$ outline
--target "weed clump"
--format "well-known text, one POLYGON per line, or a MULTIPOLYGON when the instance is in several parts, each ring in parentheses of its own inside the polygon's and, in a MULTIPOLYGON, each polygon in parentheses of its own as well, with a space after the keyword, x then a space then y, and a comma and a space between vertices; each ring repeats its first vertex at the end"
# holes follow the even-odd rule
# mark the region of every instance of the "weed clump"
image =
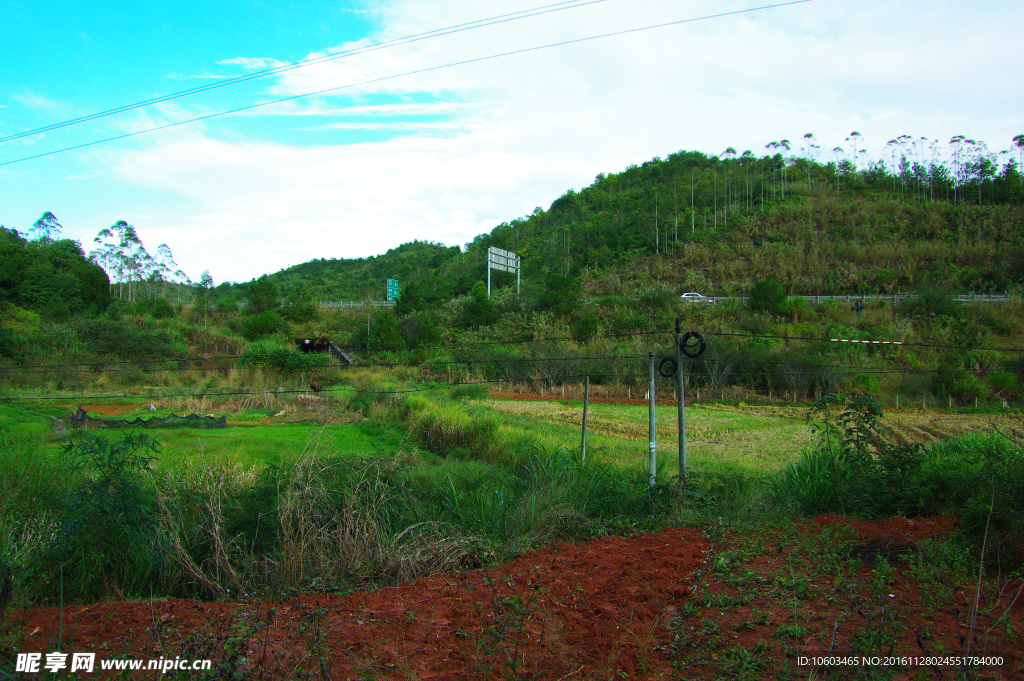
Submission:
POLYGON ((820 436, 816 447, 788 466, 773 480, 772 491, 775 500, 806 515, 838 513, 867 519, 891 516, 917 517, 956 514, 963 531, 980 542, 988 527, 1001 558, 1017 565, 1024 561, 1024 456, 1018 444, 1000 435, 965 434, 928 446, 892 443, 881 427, 882 411, 869 396, 849 394, 843 396, 827 395, 817 402, 809 414, 813 430, 820 436))

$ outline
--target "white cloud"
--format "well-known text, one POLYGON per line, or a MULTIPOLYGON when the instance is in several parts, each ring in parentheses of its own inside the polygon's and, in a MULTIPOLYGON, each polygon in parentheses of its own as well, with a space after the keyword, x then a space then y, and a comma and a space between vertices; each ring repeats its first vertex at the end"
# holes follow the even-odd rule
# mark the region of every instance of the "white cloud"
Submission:
POLYGON ((12 94, 12 98, 17 102, 28 108, 52 114, 57 113, 57 114, 64 113, 70 110, 70 106, 65 103, 60 102, 35 93, 26 89, 24 92, 12 94))
MULTIPOLYGON (((988 2, 969 11, 944 0, 898 4, 871 0, 857 3, 818 2, 539 51, 363 86, 338 97, 266 110, 268 124, 278 114, 346 117, 308 130, 386 130, 395 134, 385 141, 298 147, 276 142, 226 142, 202 130, 166 134, 139 150, 103 155, 124 181, 176 192, 206 208, 196 213, 164 216, 145 229, 158 231, 190 272, 209 268, 216 278, 242 280, 316 257, 354 257, 379 253, 414 238, 461 244, 498 223, 546 205, 568 188, 588 185, 595 175, 686 148, 716 153, 730 146, 762 153, 766 142, 816 132, 825 155, 857 128, 877 156, 888 139, 904 133, 945 139, 962 132, 1002 149, 1019 127, 1024 77, 1016 67, 1024 53, 1015 32, 1024 16, 1019 4, 988 2), (370 97, 458 100, 437 103, 379 104, 370 97), (443 121, 425 126, 414 117, 439 114, 443 121)), ((286 72, 268 90, 278 97, 555 41, 694 16, 709 11, 694 1, 612 0, 603 4, 286 72)), ((510 10, 506 4, 447 0, 429 3, 400 0, 381 7, 382 31, 361 41, 386 39, 510 10)), ((264 59, 226 61, 254 69, 281 62, 264 59)), ((716 5, 716 11, 742 6, 734 1, 716 5)))
POLYGON ((239 57, 230 59, 221 60, 216 63, 226 65, 238 65, 247 70, 253 71, 269 69, 287 65, 288 62, 270 58, 260 58, 239 57))

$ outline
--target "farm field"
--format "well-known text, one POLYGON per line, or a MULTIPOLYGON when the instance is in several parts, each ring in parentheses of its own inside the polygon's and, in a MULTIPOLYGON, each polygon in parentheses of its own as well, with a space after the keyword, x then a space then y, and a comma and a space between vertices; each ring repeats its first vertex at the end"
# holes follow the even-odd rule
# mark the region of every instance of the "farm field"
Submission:
MULTIPOLYGON (((315 421, 307 414, 280 417, 259 413, 243 415, 228 412, 228 427, 223 429, 166 428, 139 430, 160 441, 160 456, 156 466, 172 468, 184 459, 201 455, 217 461, 221 459, 250 464, 269 464, 292 459, 300 453, 314 433, 325 442, 332 452, 355 457, 371 456, 400 449, 406 434, 404 428, 393 428, 349 414, 336 422, 324 423, 315 421)), ((69 414, 78 404, 44 404, 20 403, 16 406, 0 405, 0 428, 15 436, 44 438, 46 451, 56 452, 63 440, 52 432, 50 416, 67 420, 69 414)), ((88 413, 107 418, 119 416, 126 418, 164 416, 175 411, 180 414, 183 410, 160 409, 151 413, 145 405, 125 404, 83 404, 88 413)), ((121 437, 122 429, 105 429, 92 432, 109 439, 121 437)), ((219 416, 226 413, 216 409, 212 412, 219 416)))
MULTIPOLYGON (((1024 659, 1014 641, 1024 635, 1020 575, 994 570, 978 582, 974 545, 953 516, 861 520, 834 514, 805 519, 775 504, 763 493, 783 470, 815 448, 804 407, 697 402, 687 407, 691 468, 698 473, 689 493, 675 492, 675 405, 657 407, 660 487, 656 497, 635 487, 646 460, 647 406, 592 403, 588 418, 588 468, 576 467, 582 403, 570 400, 460 399, 441 393, 413 404, 409 417, 379 407, 369 418, 339 402, 306 404, 298 400, 258 410, 209 403, 202 412, 228 416, 226 429, 152 429, 143 432, 159 439, 160 493, 180 506, 157 516, 162 532, 182 533, 201 579, 171 572, 177 595, 105 593, 9 610, 0 637, 21 652, 98 652, 98 659, 207 658, 213 663, 208 679, 497 678, 724 678, 765 679, 815 677, 825 670, 805 661, 816 656, 913 658, 966 653, 962 630, 975 625, 971 652, 989 661, 971 666, 969 678, 1024 678, 1024 659), (516 466, 438 453, 419 439, 419 416, 430 412, 467 419, 442 421, 450 439, 475 424, 495 422, 492 437, 508 446, 529 436, 536 452, 516 466), (248 553, 245 513, 277 519, 280 549, 260 556, 248 553), (333 487, 309 486, 315 469, 326 472, 333 487), (281 471, 271 480, 255 474, 271 466, 281 471), (203 553, 222 541, 219 556, 203 553), (265 577, 273 566, 276 586, 265 577)), ((879 424, 898 441, 927 444, 1007 425, 1008 415, 907 409, 887 412, 879 424)), ((27 402, 0 405, 0 426, 54 456, 65 438, 53 433, 51 416, 66 416, 75 403, 27 402)), ((185 412, 180 404, 124 402, 82 405, 89 413, 111 419, 185 412)), ((947 661, 928 669, 906 661, 876 666, 889 677, 964 676, 964 667, 947 661)), ((124 435, 118 428, 91 431, 115 446, 124 435)), ((175 562, 192 561, 169 548, 175 562)))
MULTIPOLYGON (((228 416, 228 429, 156 429, 144 431, 158 438, 162 445, 161 465, 172 465, 183 457, 199 453, 201 443, 203 456, 246 462, 270 463, 300 453, 314 430, 329 442, 328 448, 340 454, 362 456, 416 448, 402 424, 366 420, 350 413, 334 413, 331 418, 315 420, 315 414, 300 412, 274 417, 275 409, 253 410, 242 414, 210 405, 210 413, 228 416)), ((730 471, 756 477, 769 476, 800 456, 813 442, 805 407, 706 403, 697 403, 686 408, 689 465, 701 471, 730 471)), ((647 465, 648 408, 644 405, 591 403, 588 414, 588 456, 627 469, 647 465)), ((528 432, 549 447, 579 448, 582 401, 492 399, 468 401, 469 410, 497 414, 503 426, 528 432)), ((989 432, 1006 419, 994 414, 907 409, 886 411, 882 426, 897 441, 928 444, 965 432, 989 432)), ((0 429, 17 434, 46 436, 55 447, 60 438, 50 437, 51 416, 65 419, 78 403, 30 403, 0 405, 0 429)), ((659 463, 672 476, 677 446, 676 406, 656 404, 656 423, 659 463)), ((186 410, 162 408, 150 413, 145 404, 122 402, 83 405, 86 411, 97 416, 133 418, 182 413, 186 410)), ((118 430, 104 431, 110 437, 118 430)))
MULTIPOLYGON (((729 469, 757 477, 775 473, 788 462, 796 460, 814 441, 807 422, 808 407, 791 406, 757 406, 699 403, 686 408, 687 441, 689 462, 694 468, 721 471, 729 469)), ((646 406, 596 403, 588 406, 588 453, 620 466, 647 465, 648 410, 646 406)), ((582 401, 541 401, 493 399, 476 403, 500 412, 505 422, 535 432, 553 444, 578 447, 582 420, 582 401)), ((906 410, 887 410, 881 424, 896 440, 926 444, 966 432, 989 431, 1001 421, 996 415, 949 413, 943 410, 906 410)), ((674 465, 677 448, 677 414, 675 405, 656 405, 656 428, 659 459, 667 459, 674 465)))

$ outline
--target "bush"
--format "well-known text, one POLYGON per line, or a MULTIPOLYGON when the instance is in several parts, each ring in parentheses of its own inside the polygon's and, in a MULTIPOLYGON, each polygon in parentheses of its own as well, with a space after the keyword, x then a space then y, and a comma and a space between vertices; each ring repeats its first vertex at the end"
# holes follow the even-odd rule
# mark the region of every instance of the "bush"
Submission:
POLYGON ((574 330, 576 337, 586 340, 591 338, 597 334, 599 327, 599 319, 593 311, 588 311, 577 320, 574 330))
POLYGON ((28 574, 31 589, 37 592, 56 591, 51 587, 59 580, 63 581, 65 597, 70 600, 94 600, 118 595, 142 597, 146 585, 159 573, 161 553, 156 538, 154 498, 144 487, 144 475, 158 455, 157 442, 145 435, 126 432, 119 441, 110 441, 85 432, 67 443, 61 452, 63 477, 74 481, 71 491, 52 500, 55 509, 52 540, 40 546, 28 574))
MULTIPOLYGON (((79 320, 72 325, 78 336, 94 352, 101 355, 108 355, 126 359, 171 359, 182 356, 186 353, 172 338, 166 330, 148 329, 141 329, 112 320, 112 319, 79 320)), ((120 310, 112 303, 111 307, 120 317, 120 310)))
POLYGON ((242 324, 242 334, 247 340, 254 341, 265 336, 272 335, 278 332, 283 325, 283 323, 278 313, 273 310, 266 310, 246 317, 242 324))
POLYGON ((646 312, 650 314, 665 314, 672 311, 677 301, 677 295, 668 289, 660 288, 647 291, 640 296, 639 303, 639 307, 646 312))
POLYGON ((164 319, 173 317, 175 313, 173 308, 167 300, 163 298, 157 298, 153 303, 150 312, 155 319, 164 319))
POLYGON ((467 384, 456 386, 449 391, 448 395, 454 399, 466 399, 477 400, 489 398, 489 391, 487 386, 482 384, 467 384))
POLYGON ((770 277, 756 283, 751 290, 749 301, 750 306, 753 311, 765 311, 775 315, 784 315, 788 313, 788 297, 780 282, 770 277))
POLYGON ((334 362, 329 355, 317 353, 304 353, 279 347, 267 342, 259 342, 253 344, 242 356, 239 360, 239 365, 247 367, 265 367, 277 369, 287 374, 312 371, 312 370, 334 366, 334 362))
POLYGON ((544 281, 544 285, 537 299, 537 308, 542 311, 549 310, 560 316, 569 314, 577 308, 579 299, 582 293, 582 288, 579 280, 571 276, 555 272, 548 275, 544 281))
POLYGON ((478 280, 473 286, 470 292, 470 298, 464 305, 461 317, 462 326, 469 328, 478 328, 491 325, 498 321, 500 314, 488 297, 486 285, 478 280))
POLYGON ((279 306, 280 297, 277 288, 267 275, 262 275, 261 277, 250 282, 247 292, 247 296, 249 304, 249 310, 255 314, 276 310, 279 306))
POLYGON ((812 412, 820 418, 813 426, 820 439, 817 447, 786 467, 773 481, 772 490, 777 500, 791 505, 804 514, 841 513, 857 517, 872 518, 900 515, 910 517, 955 513, 964 532, 981 544, 988 526, 990 546, 997 547, 997 558, 1012 569, 1024 562, 1024 461, 1021 444, 997 435, 965 434, 928 447, 888 443, 879 425, 881 410, 866 396, 847 395, 844 399, 831 395, 821 399, 812 412))

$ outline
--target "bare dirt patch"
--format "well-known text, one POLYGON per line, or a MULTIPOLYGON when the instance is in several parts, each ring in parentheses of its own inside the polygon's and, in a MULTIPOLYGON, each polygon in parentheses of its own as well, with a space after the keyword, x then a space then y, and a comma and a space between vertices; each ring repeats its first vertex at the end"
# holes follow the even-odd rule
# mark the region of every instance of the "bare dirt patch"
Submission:
POLYGON ((88 413, 93 413, 98 414, 102 417, 106 417, 117 416, 137 409, 140 405, 125 405, 103 404, 95 404, 91 405, 81 404, 81 408, 88 413))
MULTIPOLYGON (((525 554, 513 562, 490 569, 434 576, 403 585, 348 595, 307 594, 283 603, 209 603, 172 599, 151 603, 108 603, 64 609, 64 649, 74 640, 75 650, 136 657, 184 655, 209 646, 217 664, 226 656, 222 644, 229 639, 238 652, 238 667, 264 666, 271 678, 293 678, 323 667, 324 678, 340 679, 370 676, 455 679, 500 676, 505 673, 555 680, 570 674, 608 677, 620 672, 630 676, 671 671, 671 663, 655 651, 659 637, 663 638, 666 609, 689 596, 694 571, 705 562, 707 542, 694 529, 672 528, 625 537, 607 537, 579 544, 557 544, 525 554)), ((55 646, 60 614, 55 607, 15 612, 13 618, 24 621, 23 651, 44 651, 55 646)))
MULTIPOLYGON (((737 532, 718 527, 699 530, 679 528, 544 547, 498 567, 432 576, 406 584, 343 595, 305 593, 284 602, 206 602, 172 599, 64 608, 63 650, 96 651, 100 657, 208 657, 215 663, 212 678, 427 679, 512 678, 562 679, 695 678, 767 679, 821 677, 825 669, 805 662, 817 656, 883 660, 830 670, 828 678, 962 678, 965 668, 947 660, 967 653, 1001 660, 969 669, 969 678, 1024 679, 1022 650, 1024 600, 1012 601, 1021 583, 993 576, 983 580, 978 610, 974 610, 976 582, 944 571, 942 543, 956 526, 952 517, 863 521, 828 514, 780 528, 737 532), (881 538, 911 549, 861 561, 843 548, 881 538)), ((56 607, 13 612, 23 625, 22 651, 43 652, 56 648, 60 614, 56 607)))

